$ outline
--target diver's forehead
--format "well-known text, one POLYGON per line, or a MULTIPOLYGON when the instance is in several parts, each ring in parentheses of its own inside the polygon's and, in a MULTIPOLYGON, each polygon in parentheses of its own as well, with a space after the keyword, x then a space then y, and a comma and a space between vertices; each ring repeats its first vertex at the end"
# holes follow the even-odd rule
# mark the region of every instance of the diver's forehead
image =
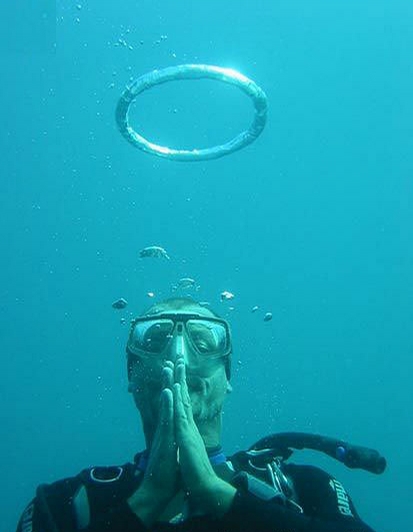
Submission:
POLYGON ((216 317, 209 309, 196 305, 192 306, 188 306, 183 309, 178 309, 162 307, 150 309, 144 316, 158 316, 164 314, 178 314, 182 315, 189 314, 196 314, 200 316, 211 317, 216 317))

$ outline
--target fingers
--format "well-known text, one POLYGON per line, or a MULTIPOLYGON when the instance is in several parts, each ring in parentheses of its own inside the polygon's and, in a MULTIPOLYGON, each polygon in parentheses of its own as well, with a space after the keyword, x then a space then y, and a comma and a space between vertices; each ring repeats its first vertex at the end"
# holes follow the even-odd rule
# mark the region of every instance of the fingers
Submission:
POLYGON ((192 406, 187 386, 185 364, 183 357, 179 357, 175 363, 175 371, 174 373, 175 381, 173 388, 174 412, 175 430, 178 446, 182 445, 185 440, 192 439, 195 426, 192 410, 192 406))
POLYGON ((175 429, 178 445, 180 443, 188 424, 188 419, 183 404, 181 390, 181 386, 179 383, 175 383, 173 388, 174 410, 175 429))
POLYGON ((188 425, 187 407, 185 408, 183 397, 183 384, 185 381, 185 365, 182 358, 180 356, 175 363, 175 382, 173 386, 174 407, 175 421, 175 427, 178 444, 181 442, 188 425))
POLYGON ((166 502, 170 500, 178 488, 177 444, 175 439, 174 418, 174 404, 173 393, 171 386, 173 372, 170 367, 166 367, 162 373, 162 380, 163 388, 160 395, 159 404, 159 414, 158 421, 153 441, 149 444, 150 450, 148 462, 146 469, 143 483, 148 491, 154 492, 159 499, 166 502))
POLYGON ((179 357, 175 364, 175 383, 179 383, 180 396, 186 416, 188 420, 193 421, 192 406, 187 384, 186 375, 186 369, 185 362, 183 357, 179 357))
POLYGON ((172 362, 168 361, 167 360, 162 370, 162 376, 161 374, 162 383, 162 387, 163 389, 167 388, 172 389, 173 383, 174 373, 174 367, 172 362))
POLYGON ((162 381, 162 391, 160 395, 160 424, 163 425, 171 423, 173 420, 173 395, 172 391, 173 381, 173 365, 166 363, 163 368, 161 377, 162 381))
POLYGON ((186 377, 186 368, 185 363, 183 357, 179 357, 175 365, 175 382, 178 382, 181 386, 182 399, 186 408, 191 408, 191 402, 188 389, 186 377))
POLYGON ((175 446, 174 435, 174 404, 172 388, 173 384, 173 364, 166 364, 165 365, 162 371, 162 390, 160 395, 159 416, 159 420, 154 439, 155 447, 162 448, 170 448, 175 446))
POLYGON ((160 402, 159 419, 152 444, 152 453, 157 454, 161 448, 167 453, 169 449, 171 450, 175 447, 174 430, 174 418, 173 395, 171 389, 166 388, 161 391, 160 402))
POLYGON ((185 363, 183 357, 178 357, 174 364, 172 361, 166 361, 162 370, 162 391, 160 397, 160 423, 158 428, 161 433, 160 436, 170 438, 173 432, 174 418, 179 419, 181 423, 184 422, 193 421, 191 404, 188 389, 186 382, 185 363))
POLYGON ((171 433, 173 429, 172 423, 173 421, 173 395, 172 390, 168 388, 164 388, 161 393, 160 402, 161 403, 160 408, 160 422, 161 426, 169 428, 171 433))

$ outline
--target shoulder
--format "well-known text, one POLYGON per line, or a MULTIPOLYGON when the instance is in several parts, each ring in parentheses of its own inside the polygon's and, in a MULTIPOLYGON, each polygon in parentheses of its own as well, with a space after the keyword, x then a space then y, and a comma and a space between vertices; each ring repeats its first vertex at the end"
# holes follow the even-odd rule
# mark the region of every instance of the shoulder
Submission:
POLYGON ((325 471, 317 467, 309 465, 286 464, 283 468, 284 472, 292 481, 298 499, 303 507, 305 512, 313 514, 335 515, 345 517, 358 517, 353 503, 349 495, 341 482, 325 471))
POLYGON ((61 526, 66 530, 68 522, 75 525, 73 529, 85 527, 94 516, 107 509, 114 507, 131 494, 140 482, 140 471, 135 463, 126 463, 121 465, 109 466, 96 466, 85 469, 74 476, 61 479, 49 484, 42 484, 38 486, 35 497, 23 514, 21 522, 27 521, 28 517, 38 526, 33 529, 54 529, 49 523, 53 524, 59 531, 61 526))
POLYGON ((319 482, 323 482, 328 481, 333 477, 328 473, 322 469, 318 467, 310 465, 306 465, 291 463, 283 463, 282 467, 284 472, 289 476, 293 478, 297 482, 315 481, 319 482))
POLYGON ((52 496, 58 493, 63 494, 72 494, 77 491, 80 485, 84 486, 91 490, 105 487, 105 491, 109 491, 121 489, 134 481, 139 474, 139 471, 135 463, 128 462, 122 465, 100 466, 94 466, 84 469, 74 476, 61 479, 49 484, 41 484, 38 489, 52 496))

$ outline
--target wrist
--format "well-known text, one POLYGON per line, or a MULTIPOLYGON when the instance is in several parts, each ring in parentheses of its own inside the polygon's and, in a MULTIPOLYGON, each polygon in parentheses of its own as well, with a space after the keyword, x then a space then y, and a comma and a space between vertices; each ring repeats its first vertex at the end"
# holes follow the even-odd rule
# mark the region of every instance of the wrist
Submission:
POLYGON ((212 481, 204 484, 194 491, 193 490, 188 492, 189 501, 191 512, 196 513, 208 514, 217 517, 222 517, 229 509, 233 501, 236 494, 236 489, 230 484, 219 478, 217 478, 212 481))
POLYGON ((138 518, 143 522, 145 526, 151 526, 156 521, 167 505, 171 497, 167 496, 158 490, 156 490, 142 483, 140 487, 127 500, 128 505, 138 518))

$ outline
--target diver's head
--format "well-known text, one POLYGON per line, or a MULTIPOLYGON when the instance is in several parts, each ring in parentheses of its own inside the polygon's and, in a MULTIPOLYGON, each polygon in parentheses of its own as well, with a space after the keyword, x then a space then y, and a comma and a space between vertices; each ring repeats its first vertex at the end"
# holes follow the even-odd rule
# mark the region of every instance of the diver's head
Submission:
POLYGON ((129 389, 133 394, 135 402, 141 414, 147 439, 154 432, 158 416, 159 395, 162 388, 161 375, 166 360, 175 361, 177 356, 182 356, 185 360, 188 388, 195 420, 202 433, 201 427, 215 422, 221 414, 225 396, 231 389, 229 382, 232 344, 229 326, 226 321, 218 317, 215 313, 189 298, 171 298, 154 305, 133 321, 126 348, 129 384, 129 389))

